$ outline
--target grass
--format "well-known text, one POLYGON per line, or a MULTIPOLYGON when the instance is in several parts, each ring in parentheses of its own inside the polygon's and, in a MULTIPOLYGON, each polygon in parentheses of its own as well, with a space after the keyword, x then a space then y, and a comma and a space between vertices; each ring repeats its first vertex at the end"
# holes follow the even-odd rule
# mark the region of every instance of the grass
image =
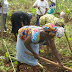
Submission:
MULTIPOLYGON (((32 21, 31 19, 31 24, 35 24, 36 20, 36 8, 35 10, 32 6, 35 1, 36 0, 8 0, 9 2, 9 7, 7 19, 7 23, 6 24, 9 29, 8 33, 10 34, 11 32, 11 26, 12 28, 11 23, 11 15, 14 11, 18 11, 31 12, 33 16, 32 21)), ((60 55, 61 54, 63 56, 71 57, 71 53, 69 48, 68 43, 64 34, 63 37, 60 39, 59 39, 55 37, 55 41, 57 49, 58 49, 60 55)), ((7 47, 11 56, 15 57, 16 56, 16 52, 15 47, 16 49, 16 43, 13 39, 13 38, 10 37, 8 38, 9 37, 3 39, 7 42, 6 43, 7 47)), ((62 4, 58 3, 58 8, 59 6, 58 12, 61 12, 62 10, 66 13, 67 17, 69 12, 70 13, 68 10, 67 11, 65 7, 69 8, 69 10, 72 10, 72 6, 69 1, 68 3, 66 2, 62 2, 62 0, 59 0, 61 3, 62 4)), ((69 40, 71 47, 72 47, 71 43, 72 45, 72 22, 67 22, 69 23, 65 23, 65 30, 69 40)), ((0 71, 3 71, 3 69, 8 71, 9 70, 9 66, 8 68, 4 66, 3 60, 1 58, 0 61, 0 71)), ((2 49, 3 51, 2 47, 2 44, 0 44, 0 57, 2 54, 2 49)), ((4 47, 4 54, 7 52, 5 46, 4 47)), ((43 50, 39 50, 43 53, 46 51, 43 50)), ((0 43, 2 43, 2 39, 0 37, 0 43)), ((72 14, 72 12, 70 15, 71 19, 72 17, 71 18, 72 14)), ((59 15, 58 16, 59 18, 59 15)))

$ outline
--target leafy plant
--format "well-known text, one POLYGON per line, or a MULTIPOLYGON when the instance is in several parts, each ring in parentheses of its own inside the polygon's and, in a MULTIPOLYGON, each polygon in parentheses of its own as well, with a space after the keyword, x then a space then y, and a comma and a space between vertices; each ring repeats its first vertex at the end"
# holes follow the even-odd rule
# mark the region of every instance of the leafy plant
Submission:
POLYGON ((6 72, 8 72, 9 71, 11 67, 10 68, 8 64, 8 67, 5 68, 6 72))
POLYGON ((0 4, 2 1, 3 0, 0 0, 0 4))
POLYGON ((40 52, 44 53, 44 50, 41 49, 40 52))
POLYGON ((69 19, 71 14, 70 11, 66 6, 65 11, 66 17, 67 15, 69 19))
POLYGON ((6 52, 6 56, 7 62, 9 60, 8 57, 8 52, 6 52))
POLYGON ((66 50, 64 48, 61 50, 61 54, 65 54, 66 50))
POLYGON ((72 67, 72 60, 70 61, 69 61, 65 63, 62 64, 67 65, 71 67, 72 67))
POLYGON ((36 12, 36 8, 32 8, 32 15, 35 16, 36 12))
POLYGON ((18 65, 18 62, 16 61, 15 60, 14 64, 18 65))

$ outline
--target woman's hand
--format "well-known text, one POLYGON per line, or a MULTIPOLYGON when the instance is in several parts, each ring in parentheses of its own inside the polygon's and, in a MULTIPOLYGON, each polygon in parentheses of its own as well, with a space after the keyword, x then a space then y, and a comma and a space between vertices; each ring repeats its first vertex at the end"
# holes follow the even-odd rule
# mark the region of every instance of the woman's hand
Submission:
POLYGON ((34 58, 39 59, 39 55, 36 53, 32 55, 34 55, 34 58))
POLYGON ((36 8, 40 9, 40 7, 36 5, 36 6, 33 7, 36 8))
POLYGON ((41 7, 37 6, 38 9, 41 9, 39 8, 41 7))

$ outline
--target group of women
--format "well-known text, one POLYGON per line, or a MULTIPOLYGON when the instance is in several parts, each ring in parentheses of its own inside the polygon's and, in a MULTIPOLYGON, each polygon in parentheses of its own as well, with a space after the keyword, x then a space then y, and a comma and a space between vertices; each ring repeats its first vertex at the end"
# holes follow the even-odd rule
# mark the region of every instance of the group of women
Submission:
MULTIPOLYGON (((22 61, 24 64, 32 65, 33 67, 33 72, 36 72, 36 68, 37 62, 39 58, 39 44, 41 45, 45 45, 49 46, 52 51, 58 62, 62 69, 63 67, 63 65, 58 54, 58 52, 55 45, 54 37, 56 36, 57 38, 61 38, 63 36, 64 32, 64 21, 65 13, 63 12, 60 13, 60 18, 58 18, 51 14, 47 14, 45 13, 44 15, 38 15, 37 13, 37 17, 39 16, 39 25, 34 26, 30 25, 30 20, 32 17, 31 13, 21 12, 23 11, 18 11, 13 13, 11 18, 12 24, 12 32, 13 34, 14 32, 15 36, 17 39, 16 47, 17 55, 16 53, 16 58, 18 62, 17 68, 17 72, 19 72, 19 66, 22 61), (25 53, 25 51, 33 54, 35 56, 31 56, 25 53), (16 33, 18 33, 17 38, 16 35, 16 33)), ((40 7, 36 5, 38 4, 35 4, 39 2, 36 2, 33 6, 38 8, 39 10, 40 8, 40 7)), ((46 0, 42 0, 40 1, 44 1, 46 0)))

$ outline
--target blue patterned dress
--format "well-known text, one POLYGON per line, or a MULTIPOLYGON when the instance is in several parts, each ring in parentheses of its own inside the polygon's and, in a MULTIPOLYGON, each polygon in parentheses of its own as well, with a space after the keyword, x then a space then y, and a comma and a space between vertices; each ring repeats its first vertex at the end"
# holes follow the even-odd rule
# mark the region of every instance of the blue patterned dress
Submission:
MULTIPOLYGON (((41 27, 38 27, 38 26, 25 26, 23 27, 18 30, 17 44, 16 44, 16 51, 17 51, 16 58, 19 61, 30 65, 36 66, 38 59, 34 58, 34 56, 31 56, 25 53, 26 50, 28 52, 31 53, 25 46, 24 44, 24 41, 32 33, 31 41, 33 42, 30 45, 33 50, 38 54, 39 53, 39 43, 38 43, 40 39, 40 33, 39 30, 41 27)), ((43 32, 46 32, 49 31, 48 33, 49 33, 49 35, 55 35, 55 30, 56 30, 56 27, 54 25, 50 24, 43 26, 43 28, 44 29, 43 32), (48 27, 47 27, 48 26, 48 27), (50 30, 50 31, 49 30, 50 30)), ((45 39, 44 42, 45 42, 45 39)))

